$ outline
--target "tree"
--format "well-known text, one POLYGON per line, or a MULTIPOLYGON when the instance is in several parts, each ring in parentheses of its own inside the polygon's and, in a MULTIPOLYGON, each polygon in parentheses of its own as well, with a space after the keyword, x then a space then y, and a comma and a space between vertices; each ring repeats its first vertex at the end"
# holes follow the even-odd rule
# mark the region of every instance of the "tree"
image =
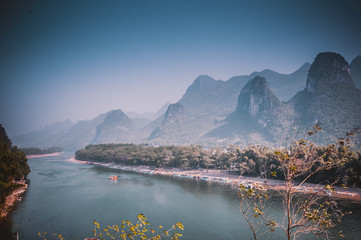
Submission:
MULTIPOLYGON (((94 220, 93 223, 93 238, 87 238, 87 240, 94 240, 117 239, 125 240, 129 239, 152 240, 168 239, 177 240, 183 235, 176 230, 184 230, 184 227, 182 223, 177 223, 167 230, 163 229, 163 226, 158 226, 155 230, 153 227, 149 227, 150 223, 146 221, 148 219, 142 214, 137 215, 137 221, 134 223, 128 220, 122 220, 120 225, 114 225, 101 228, 99 223, 94 220), (175 231, 172 234, 171 231, 175 231)), ((64 237, 60 234, 53 234, 53 239, 64 240, 64 237)), ((44 240, 48 239, 47 238, 47 233, 46 232, 42 233, 38 233, 39 237, 44 240)))
POLYGON ((27 161, 26 155, 15 146, 12 146, 11 140, 8 137, 4 128, 0 125, 0 213, 5 209, 1 205, 4 203, 6 196, 10 194, 13 190, 24 185, 16 182, 25 178, 29 174, 30 170, 27 161))
MULTIPOLYGON (((304 187, 306 181, 316 174, 320 173, 344 166, 350 159, 351 155, 350 148, 350 139, 358 129, 355 129, 346 133, 345 138, 339 138, 336 144, 329 145, 321 154, 313 143, 302 138, 298 140, 292 140, 290 145, 284 148, 275 150, 274 153, 281 169, 281 173, 284 177, 284 186, 280 189, 276 189, 283 201, 284 217, 277 221, 267 210, 267 201, 270 197, 268 191, 262 186, 258 185, 250 187, 241 185, 239 189, 239 196, 241 200, 241 211, 253 234, 254 239, 258 239, 264 234, 277 228, 281 229, 284 233, 287 239, 296 239, 305 234, 313 234, 319 237, 328 239, 329 235, 329 229, 335 227, 341 220, 343 216, 347 213, 338 208, 336 201, 332 200, 332 194, 334 187, 341 179, 322 185, 314 185, 307 195, 301 191, 304 187)), ((307 132, 309 138, 321 130, 321 126, 315 125, 312 130, 307 132)), ((278 174, 275 170, 272 175, 278 174)), ((338 234, 342 237, 342 231, 338 234)))

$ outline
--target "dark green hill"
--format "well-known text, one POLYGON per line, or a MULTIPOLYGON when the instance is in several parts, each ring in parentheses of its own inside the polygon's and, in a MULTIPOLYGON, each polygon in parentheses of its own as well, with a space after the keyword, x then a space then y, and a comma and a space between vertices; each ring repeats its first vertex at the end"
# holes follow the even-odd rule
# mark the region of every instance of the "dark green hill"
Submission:
POLYGON ((17 186, 16 181, 23 179, 27 176, 30 171, 25 154, 16 147, 13 147, 10 140, 7 135, 5 129, 0 125, 0 206, 4 201, 6 196, 14 190, 17 186))

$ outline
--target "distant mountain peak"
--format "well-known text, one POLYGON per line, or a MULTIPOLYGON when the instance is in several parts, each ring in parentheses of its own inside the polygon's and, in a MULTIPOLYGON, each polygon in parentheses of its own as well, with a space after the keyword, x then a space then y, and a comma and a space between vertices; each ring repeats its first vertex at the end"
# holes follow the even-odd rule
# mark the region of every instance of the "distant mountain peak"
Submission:
POLYGON ((104 123, 109 124, 109 123, 122 122, 128 125, 132 123, 131 119, 120 109, 118 109, 110 112, 107 116, 104 121, 104 123))
POLYGON ((186 114, 183 105, 179 103, 174 103, 176 104, 170 104, 164 116, 162 123, 152 131, 148 139, 152 139, 160 137, 168 132, 173 130, 173 129, 181 126, 183 122, 186 118, 186 114))
POLYGON ((254 78, 248 81, 239 94, 237 106, 236 110, 226 118, 224 124, 210 131, 206 136, 228 139, 230 141, 237 141, 245 143, 255 139, 259 142, 275 142, 277 138, 281 138, 287 129, 292 121, 293 114, 293 110, 279 100, 270 88, 267 79, 261 76, 255 76, 254 78))
POLYGON ((256 76, 256 77, 250 80, 241 91, 238 99, 238 103, 237 107, 236 112, 243 115, 247 115, 251 117, 255 117, 260 112, 271 109, 275 107, 280 105, 281 103, 278 98, 274 95, 269 86, 265 78, 260 76, 256 76))
POLYGON ((361 89, 361 55, 359 55, 354 59, 353 59, 350 65, 351 73, 352 80, 353 80, 355 85, 360 89, 361 89))
POLYGON ((302 70, 300 69, 305 69, 309 70, 309 69, 311 65, 311 63, 307 62, 305 62, 299 69, 294 72, 296 72, 302 70))
POLYGON ((255 71, 250 74, 249 77, 253 79, 254 78, 258 76, 265 76, 269 75, 278 74, 278 73, 270 69, 265 69, 261 71, 255 71))
POLYGON ((164 117, 162 124, 165 125, 165 124, 181 122, 185 117, 185 111, 183 105, 179 103, 174 103, 176 104, 171 104, 169 105, 164 117))
POLYGON ((315 59, 310 68, 307 79, 306 86, 306 91, 311 93, 325 90, 331 88, 337 87, 341 85, 353 85, 352 79, 350 75, 350 67, 345 59, 339 54, 331 52, 324 52, 318 54, 315 59))
POLYGON ((111 110, 108 115, 108 116, 114 114, 124 114, 125 116, 125 113, 120 109, 114 109, 116 110, 111 110))
POLYGON ((211 77, 207 75, 199 75, 194 81, 192 85, 188 88, 187 92, 195 91, 203 88, 207 88, 209 84, 211 84, 216 81, 216 80, 211 77))
POLYGON ((135 127, 132 121, 121 109, 110 111, 102 123, 97 126, 96 131, 96 135, 94 139, 93 138, 93 143, 114 143, 125 142, 130 141, 134 133, 135 127))
POLYGON ((215 81, 215 79, 214 79, 208 75, 204 75, 206 74, 202 75, 201 75, 197 77, 194 81, 194 83, 204 82, 211 81, 215 81))
POLYGON ((291 99, 290 104, 294 106, 295 114, 295 124, 302 128, 311 126, 319 121, 326 135, 320 138, 331 140, 333 138, 343 136, 347 131, 360 125, 361 113, 361 91, 355 85, 350 73, 358 69, 352 69, 340 54, 327 52, 318 54, 310 68, 305 89, 299 92, 291 99))

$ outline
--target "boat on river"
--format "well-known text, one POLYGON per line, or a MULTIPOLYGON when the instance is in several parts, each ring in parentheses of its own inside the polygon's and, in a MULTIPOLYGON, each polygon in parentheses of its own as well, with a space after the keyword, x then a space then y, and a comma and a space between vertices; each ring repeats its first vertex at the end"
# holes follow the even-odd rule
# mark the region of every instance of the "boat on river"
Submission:
POLYGON ((108 177, 108 179, 113 180, 117 180, 117 176, 116 175, 108 177))

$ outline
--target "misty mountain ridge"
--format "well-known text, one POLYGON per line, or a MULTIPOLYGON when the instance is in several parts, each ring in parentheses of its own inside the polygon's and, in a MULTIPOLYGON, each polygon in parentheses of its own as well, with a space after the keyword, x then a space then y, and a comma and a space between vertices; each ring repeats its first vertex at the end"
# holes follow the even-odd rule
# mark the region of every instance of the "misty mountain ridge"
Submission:
POLYGON ((351 62, 350 67, 350 73, 355 85, 356 85, 357 88, 361 89, 361 55, 359 55, 351 62))
POLYGON ((319 53, 316 58, 310 69, 306 84, 306 88, 298 93, 291 99, 289 104, 292 104, 295 110, 296 124, 301 127, 305 127, 320 122, 323 128, 328 134, 327 139, 334 139, 339 136, 343 136, 345 132, 357 127, 361 127, 361 90, 356 87, 350 74, 350 67, 346 61, 341 55, 334 53, 319 53))
POLYGON ((304 82, 311 64, 305 62, 301 67, 291 74, 283 74, 267 69, 260 72, 254 72, 249 75, 244 75, 232 77, 228 81, 216 80, 207 75, 202 75, 196 78, 192 85, 187 90, 183 97, 178 102, 182 104, 187 110, 191 114, 198 116, 203 115, 226 116, 233 112, 236 107, 238 95, 247 82, 257 76, 260 76, 266 78, 269 84, 270 88, 281 101, 287 101, 296 94, 296 93, 304 88, 305 84, 304 82))
POLYGON ((93 144, 102 143, 117 143, 115 142, 121 143, 132 142, 134 139, 136 134, 136 130, 135 126, 133 122, 122 110, 118 109, 119 110, 114 110, 109 113, 105 118, 103 122, 96 127, 96 133, 95 137, 92 142, 93 144))
POLYGON ((306 86, 306 91, 312 93, 316 93, 322 94, 322 92, 328 93, 330 91, 336 90, 340 88, 354 88, 354 84, 351 78, 350 73, 350 68, 348 64, 344 58, 340 55, 335 53, 322 53, 318 54, 310 69, 307 77, 306 86))
POLYGON ((179 103, 170 104, 163 118, 161 124, 159 121, 157 127, 152 131, 149 137, 146 141, 151 144, 160 145, 165 145, 194 144, 204 132, 209 128, 213 127, 214 125, 213 119, 208 116, 195 116, 187 112, 183 105, 179 103))
POLYGON ((342 56, 335 53, 325 52, 317 55, 309 70, 303 90, 298 92, 291 100, 285 103, 280 101, 270 88, 266 79, 262 77, 258 76, 248 81, 239 94, 236 110, 225 119, 224 123, 211 130, 199 140, 199 144, 208 143, 216 143, 245 145, 251 143, 259 144, 276 145, 284 143, 291 135, 292 128, 307 130, 317 123, 320 122, 324 130, 323 134, 314 140, 320 143, 327 143, 335 140, 353 128, 361 126, 361 91, 355 87, 350 74, 350 67, 342 56))
POLYGON ((269 85, 271 90, 281 101, 286 102, 290 100, 296 93, 304 88, 304 79, 306 78, 311 65, 310 63, 306 62, 297 70, 290 74, 283 74, 273 71, 269 69, 266 69, 260 72, 255 72, 249 75, 249 79, 253 79, 254 77, 259 76, 264 77, 267 81, 269 85))
MULTIPOLYGON (((171 145, 198 144, 209 147, 214 146, 226 146, 230 144, 236 144, 242 146, 249 144, 278 145, 283 143, 291 134, 292 128, 307 130, 319 121, 325 132, 316 140, 321 143, 326 143, 334 140, 353 128, 361 126, 361 90, 356 87, 352 78, 359 69, 360 56, 354 60, 350 66, 340 54, 326 52, 318 54, 312 64, 306 63, 293 73, 289 74, 281 74, 268 69, 250 74, 233 77, 227 81, 215 80, 209 76, 203 75, 197 77, 177 103, 164 105, 158 112, 158 118, 152 121, 144 118, 131 118, 120 109, 111 111, 92 120, 78 123, 69 127, 67 132, 61 136, 53 135, 57 144, 66 148, 80 148, 90 143, 110 143, 114 142, 147 143, 155 145, 171 145)), ((30 135, 22 137, 26 139, 31 139, 30 135)), ((132 117, 140 116, 131 113, 132 117)), ((33 141, 37 144, 43 142, 33 141)))
POLYGON ((233 116, 240 119, 243 119, 244 123, 247 124, 253 123, 256 118, 258 118, 265 113, 273 110, 281 105, 281 101, 276 97, 269 87, 268 83, 265 78, 260 76, 257 76, 249 81, 242 89, 238 97, 237 107, 235 112, 228 117, 229 120, 233 116))
POLYGON ((168 133, 166 133, 166 132, 170 127, 173 131, 175 127, 180 126, 185 118, 187 117, 184 108, 180 103, 175 103, 177 104, 170 104, 164 116, 161 124, 154 129, 151 134, 149 138, 149 139, 153 139, 161 136, 168 133))
MULTIPOLYGON (((118 109, 119 110, 112 110, 101 114, 90 120, 80 120, 74 124, 69 120, 62 122, 58 122, 45 127, 44 129, 36 130, 30 132, 26 134, 18 135, 13 138, 16 145, 23 147, 37 147, 60 146, 69 151, 73 151, 82 148, 91 143, 127 142, 130 141, 138 144, 143 139, 148 138, 155 127, 149 129, 148 125, 153 126, 151 125, 154 121, 157 127, 158 124, 156 120, 152 121, 150 119, 142 118, 129 118, 122 110, 118 109), (130 134, 123 134, 126 132, 130 134), (132 130, 128 132, 127 130, 132 130)), ((165 103, 158 111, 152 114, 153 117, 158 117, 161 121, 170 103, 165 103)), ((138 117, 142 115, 134 115, 138 117)))
MULTIPOLYGON (((90 143, 94 138, 96 134, 96 129, 98 125, 102 123, 105 119, 109 112, 107 112, 98 116, 91 120, 85 120, 79 121, 68 129, 67 131, 58 138, 54 145, 63 147, 69 150, 75 150, 83 147, 90 143)), ((47 146, 45 145, 41 145, 38 147, 47 146)))
POLYGON ((132 112, 127 112, 126 115, 132 119, 145 119, 153 121, 160 117, 160 116, 164 115, 168 107, 171 103, 170 102, 166 102, 157 112, 149 112, 138 114, 140 113, 132 112))
POLYGON ((23 147, 23 148, 37 146, 35 147, 53 146, 55 145, 58 138, 59 138, 69 130, 74 124, 69 120, 66 120, 62 122, 57 122, 53 124, 49 125, 48 125, 42 129, 29 132, 30 133, 14 136, 12 140, 15 144, 15 145, 23 147))
POLYGON ((216 141, 220 139, 227 142, 231 142, 235 144, 245 145, 251 142, 255 142, 259 144, 264 144, 274 142, 281 138, 286 133, 283 129, 289 129, 293 116, 293 111, 285 103, 281 102, 275 94, 271 90, 267 81, 264 77, 257 76, 248 81, 241 91, 238 98, 236 110, 226 118, 223 124, 209 132, 204 138, 210 141, 216 141))

